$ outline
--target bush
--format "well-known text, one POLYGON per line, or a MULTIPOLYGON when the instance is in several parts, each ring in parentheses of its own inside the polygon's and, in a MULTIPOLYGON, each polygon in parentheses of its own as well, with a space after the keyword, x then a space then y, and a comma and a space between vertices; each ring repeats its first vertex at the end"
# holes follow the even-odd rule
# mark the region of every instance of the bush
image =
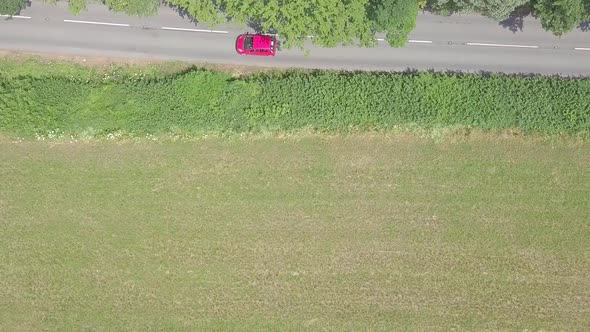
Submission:
POLYGON ((473 75, 421 73, 378 74, 368 73, 340 74, 319 72, 314 75, 292 73, 280 78, 263 78, 260 82, 264 90, 259 99, 260 107, 269 115, 263 118, 266 126, 281 128, 286 130, 310 126, 318 130, 342 130, 349 128, 386 130, 394 126, 414 124, 427 128, 437 127, 462 126, 484 129, 500 129, 515 128, 531 132, 581 134, 590 132, 590 81, 552 77, 519 77, 503 75, 493 75, 489 76, 473 75))
POLYGON ((155 15, 160 5, 160 0, 103 0, 103 4, 104 3, 112 10, 116 12, 122 12, 128 15, 139 16, 148 16, 155 15))
POLYGON ((419 10, 419 3, 415 0, 373 0, 369 2, 369 17, 375 26, 375 30, 381 32, 386 32, 386 41, 393 47, 402 47, 407 43, 409 35, 416 25, 416 20, 419 10))
POLYGON ((351 73, 290 71, 280 74, 263 74, 237 79, 221 72, 196 70, 183 74, 154 78, 127 72, 107 75, 89 71, 86 75, 36 75, 12 76, 0 74, 0 132, 21 135, 35 135, 57 130, 74 135, 90 132, 100 135, 116 132, 158 135, 172 133, 194 134, 231 132, 292 131, 310 128, 322 132, 345 132, 351 130, 389 130, 398 126, 416 126, 426 128, 462 126, 486 130, 515 129, 533 133, 590 135, 590 80, 540 76, 530 77, 444 73, 351 73))
POLYGON ((21 10, 25 8, 27 3, 27 0, 1 0, 0 3, 0 14, 7 15, 17 15, 19 14, 21 10))

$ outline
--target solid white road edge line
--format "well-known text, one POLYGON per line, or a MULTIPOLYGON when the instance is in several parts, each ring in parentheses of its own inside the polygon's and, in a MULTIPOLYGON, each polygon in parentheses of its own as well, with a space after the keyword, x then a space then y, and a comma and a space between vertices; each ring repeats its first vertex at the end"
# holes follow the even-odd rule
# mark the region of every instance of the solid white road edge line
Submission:
POLYGON ((574 48, 574 50, 583 51, 590 51, 590 48, 577 47, 579 48, 574 48))
POLYGON ((466 43, 466 45, 473 46, 483 46, 500 47, 504 47, 523 48, 539 48, 539 46, 533 45, 522 45, 504 44, 500 44, 480 43, 466 43))
POLYGON ((27 16, 14 15, 10 16, 12 15, 0 15, 0 17, 9 17, 23 19, 31 19, 31 17, 27 16))
POLYGON ((70 20, 64 19, 64 22, 69 23, 76 23, 87 24, 100 25, 117 26, 128 27, 131 25, 127 24, 111 23, 102 22, 84 21, 74 20, 70 20))
POLYGON ((426 43, 430 44, 434 42, 431 41, 423 40, 408 40, 409 43, 426 43))
POLYGON ((197 29, 182 28, 166 27, 162 27, 163 30, 185 31, 196 32, 205 32, 214 33, 227 34, 230 32, 226 31, 215 30, 197 29))

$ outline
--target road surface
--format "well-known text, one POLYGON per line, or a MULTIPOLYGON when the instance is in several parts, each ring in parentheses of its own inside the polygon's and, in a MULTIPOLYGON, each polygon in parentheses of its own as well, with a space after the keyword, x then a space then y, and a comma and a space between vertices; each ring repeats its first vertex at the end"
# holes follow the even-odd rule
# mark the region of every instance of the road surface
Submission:
POLYGON ((275 58, 262 58, 238 56, 234 49, 234 42, 237 35, 248 30, 244 27, 228 25, 216 27, 207 27, 181 17, 170 8, 162 7, 157 16, 146 18, 130 17, 109 12, 105 6, 93 5, 85 12, 77 16, 70 13, 63 2, 53 7, 34 0, 32 6, 22 11, 19 17, 0 18, 0 49, 68 55, 123 57, 182 60, 186 61, 283 67, 294 67, 362 70, 390 70, 421 69, 506 72, 511 73, 534 73, 590 76, 590 33, 577 30, 561 38, 557 38, 542 29, 537 21, 525 18, 523 31, 514 33, 492 21, 480 16, 460 15, 444 17, 427 14, 419 15, 416 29, 412 33, 408 45, 400 49, 391 48, 386 42, 380 40, 375 48, 344 47, 332 48, 310 47, 310 54, 306 57, 301 50, 280 50, 275 58))

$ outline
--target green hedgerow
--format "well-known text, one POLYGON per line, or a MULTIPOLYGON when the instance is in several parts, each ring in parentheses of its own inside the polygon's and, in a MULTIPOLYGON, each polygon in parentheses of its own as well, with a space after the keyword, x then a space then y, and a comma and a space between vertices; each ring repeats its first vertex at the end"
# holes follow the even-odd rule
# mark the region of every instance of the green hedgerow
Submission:
POLYGON ((386 130, 401 126, 426 128, 463 126, 485 130, 511 129, 548 134, 590 135, 590 80, 542 76, 526 77, 495 74, 472 74, 417 72, 399 73, 354 73, 288 71, 281 74, 262 74, 238 79, 224 73, 200 69, 172 76, 136 75, 129 71, 107 74, 90 71, 84 75, 3 75, 0 71, 0 131, 20 135, 33 135, 56 130, 73 135, 91 131, 100 135, 116 132, 159 135, 179 132, 185 134, 274 131, 293 131, 305 128, 326 132, 345 132, 351 130, 386 130))

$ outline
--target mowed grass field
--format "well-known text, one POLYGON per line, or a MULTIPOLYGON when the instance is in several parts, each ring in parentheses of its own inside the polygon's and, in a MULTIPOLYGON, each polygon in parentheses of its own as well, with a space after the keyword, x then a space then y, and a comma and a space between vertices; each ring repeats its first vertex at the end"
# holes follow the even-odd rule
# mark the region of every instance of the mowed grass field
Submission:
POLYGON ((57 142, 0 140, 0 331, 136 330, 401 330, 587 330, 590 326, 590 145, 586 142, 478 135, 437 141, 408 135, 352 135, 341 137, 213 138, 181 142, 121 141, 57 142))

